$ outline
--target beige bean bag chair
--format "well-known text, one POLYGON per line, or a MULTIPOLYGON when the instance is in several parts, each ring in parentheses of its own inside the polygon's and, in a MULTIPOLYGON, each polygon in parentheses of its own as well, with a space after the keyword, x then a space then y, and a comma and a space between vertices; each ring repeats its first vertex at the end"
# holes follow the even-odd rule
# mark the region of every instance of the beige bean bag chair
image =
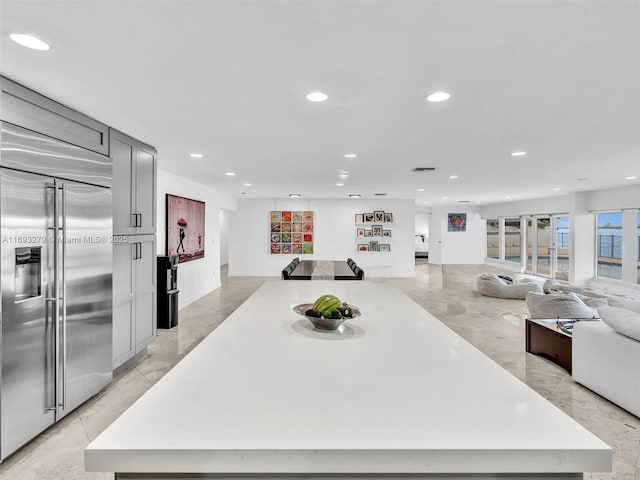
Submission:
POLYGON ((478 276, 476 284, 477 290, 481 295, 498 298, 511 299, 524 299, 528 292, 543 292, 542 288, 537 282, 513 283, 509 283, 496 275, 492 273, 485 273, 478 276))
POLYGON ((597 310, 588 306, 574 293, 554 293, 548 294, 531 292, 526 295, 525 302, 532 318, 599 318, 597 310))

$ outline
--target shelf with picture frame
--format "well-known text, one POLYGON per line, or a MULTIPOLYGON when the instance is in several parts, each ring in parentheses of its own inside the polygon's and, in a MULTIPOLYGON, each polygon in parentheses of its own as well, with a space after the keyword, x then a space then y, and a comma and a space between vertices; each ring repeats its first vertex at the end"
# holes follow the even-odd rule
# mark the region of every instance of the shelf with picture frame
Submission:
POLYGON ((355 227, 356 253, 390 253, 393 235, 390 227, 393 222, 393 213, 379 210, 367 213, 355 213, 355 227))
POLYGON ((385 239, 383 238, 392 239, 392 232, 390 229, 386 229, 382 228, 382 225, 371 225, 372 228, 368 229, 364 227, 356 227, 356 232, 355 239, 370 238, 378 238, 385 239))
POLYGON ((361 225, 378 224, 382 223, 387 224, 393 223, 393 213, 389 212, 381 211, 374 211, 372 212, 360 213, 356 213, 354 223, 357 225, 361 225))
POLYGON ((364 242, 356 244, 356 252, 361 253, 391 253, 391 244, 387 243, 381 243, 377 241, 370 241, 368 242, 364 242))

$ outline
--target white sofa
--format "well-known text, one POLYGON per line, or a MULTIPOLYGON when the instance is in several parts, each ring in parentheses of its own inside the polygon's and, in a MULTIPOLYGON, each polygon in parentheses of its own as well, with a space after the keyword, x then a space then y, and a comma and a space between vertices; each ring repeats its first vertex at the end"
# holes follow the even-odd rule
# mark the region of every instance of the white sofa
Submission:
POLYGON ((576 323, 573 328, 572 351, 572 376, 574 380, 616 404, 640 418, 640 341, 618 333, 602 321, 582 321, 576 323))

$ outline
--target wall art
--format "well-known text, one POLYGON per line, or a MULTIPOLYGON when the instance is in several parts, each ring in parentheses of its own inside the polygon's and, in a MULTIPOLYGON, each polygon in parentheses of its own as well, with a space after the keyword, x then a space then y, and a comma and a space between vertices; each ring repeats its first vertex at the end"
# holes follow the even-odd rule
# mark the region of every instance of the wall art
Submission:
POLYGON ((205 202, 186 198, 166 193, 166 255, 179 255, 179 263, 200 259, 204 257, 205 234, 205 202))
POLYGON ((275 254, 313 254, 314 232, 314 211, 287 211, 270 211, 270 218, 269 230, 270 240, 270 253, 275 254))

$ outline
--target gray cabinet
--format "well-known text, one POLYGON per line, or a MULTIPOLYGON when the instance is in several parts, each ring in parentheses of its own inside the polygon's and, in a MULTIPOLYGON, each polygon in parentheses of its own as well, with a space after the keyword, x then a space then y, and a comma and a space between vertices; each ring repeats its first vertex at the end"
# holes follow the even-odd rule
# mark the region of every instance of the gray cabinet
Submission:
POLYGON ((107 126, 95 120, 32 90, 20 85, 5 77, 0 77, 0 81, 2 89, 2 120, 28 129, 104 155, 109 155, 109 130, 107 126))
POLYGON ((114 226, 114 233, 127 235, 156 234, 156 185, 157 155, 155 149, 111 128, 110 135, 110 154, 113 161, 114 226))
POLYGON ((113 369, 117 368, 145 349, 154 339, 156 332, 156 243, 154 235, 120 237, 125 241, 114 243, 113 254, 114 263, 113 280, 113 369))

